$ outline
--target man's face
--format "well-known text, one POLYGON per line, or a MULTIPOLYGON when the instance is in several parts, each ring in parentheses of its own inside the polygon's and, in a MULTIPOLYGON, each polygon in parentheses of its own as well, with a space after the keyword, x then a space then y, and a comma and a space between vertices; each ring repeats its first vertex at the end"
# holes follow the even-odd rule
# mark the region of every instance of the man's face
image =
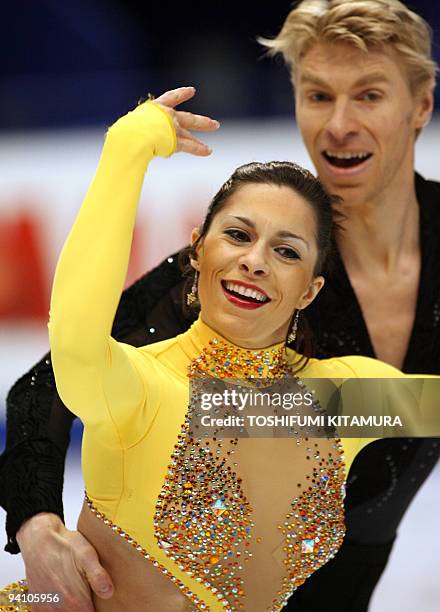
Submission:
POLYGON ((412 179, 414 170, 414 146, 416 129, 422 128, 432 112, 432 95, 429 90, 416 98, 411 93, 403 66, 393 48, 365 53, 347 44, 316 43, 300 61, 295 76, 297 121, 306 146, 320 178, 330 192, 342 196, 346 206, 368 203, 395 194, 412 179))

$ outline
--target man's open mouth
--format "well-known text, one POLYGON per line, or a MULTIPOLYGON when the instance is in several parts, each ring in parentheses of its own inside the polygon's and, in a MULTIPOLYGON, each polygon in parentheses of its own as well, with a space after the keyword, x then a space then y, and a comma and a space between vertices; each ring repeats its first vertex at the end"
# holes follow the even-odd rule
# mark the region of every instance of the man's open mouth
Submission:
POLYGON ((371 157, 373 153, 365 152, 338 152, 329 150, 325 150, 322 154, 327 161, 332 165, 336 167, 343 168, 349 168, 361 165, 363 163, 371 157))
POLYGON ((226 293, 239 299, 250 303, 263 304, 270 301, 269 297, 258 290, 254 289, 247 288, 237 283, 233 283, 229 281, 222 280, 221 282, 222 286, 226 293))

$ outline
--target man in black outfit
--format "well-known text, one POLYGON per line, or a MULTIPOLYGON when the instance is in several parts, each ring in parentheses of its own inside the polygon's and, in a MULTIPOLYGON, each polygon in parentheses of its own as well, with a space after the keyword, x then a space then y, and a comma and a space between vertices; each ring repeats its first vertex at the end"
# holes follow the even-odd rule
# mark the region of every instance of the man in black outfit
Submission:
MULTIPOLYGON (((351 354, 374 356, 407 372, 440 374, 440 240, 440 186, 414 173, 414 142, 432 113, 435 66, 430 54, 430 32, 426 23, 397 0, 330 0, 304 0, 290 14, 275 41, 262 41, 276 53, 282 53, 291 68, 295 91, 297 120, 309 154, 327 190, 342 197, 343 229, 338 235, 335 262, 319 298, 306 311, 317 342, 317 356, 321 358, 351 354)), ((17 541, 25 561, 28 581, 33 591, 64 593, 67 610, 93 611, 87 585, 103 598, 111 596, 111 579, 101 566, 92 547, 81 535, 64 528, 61 496, 64 461, 73 416, 62 404, 56 393, 49 354, 14 385, 9 395, 7 446, 0 465, 2 504, 7 511, 8 552, 18 553, 17 541)), ((434 439, 390 439, 370 444, 356 459, 350 471, 346 501, 348 534, 339 553, 295 592, 287 608, 303 612, 364 612, 388 559, 400 521, 408 505, 438 459, 439 443, 434 439)), ((168 338, 187 329, 193 317, 182 309, 183 282, 175 254, 124 292, 114 324, 113 337, 138 346, 168 338)))

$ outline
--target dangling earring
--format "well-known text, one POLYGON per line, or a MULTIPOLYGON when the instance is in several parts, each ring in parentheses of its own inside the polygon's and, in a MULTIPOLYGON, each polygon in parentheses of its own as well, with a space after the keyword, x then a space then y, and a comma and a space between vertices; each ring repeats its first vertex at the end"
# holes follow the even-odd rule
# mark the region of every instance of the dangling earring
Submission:
POLYGON ((197 286, 198 272, 196 269, 195 273, 192 287, 191 292, 187 294, 187 305, 190 305, 194 303, 197 299, 197 286))
POLYGON ((300 311, 299 308, 296 312, 292 328, 287 338, 287 341, 289 344, 294 342, 296 338, 298 326, 299 316, 300 311))

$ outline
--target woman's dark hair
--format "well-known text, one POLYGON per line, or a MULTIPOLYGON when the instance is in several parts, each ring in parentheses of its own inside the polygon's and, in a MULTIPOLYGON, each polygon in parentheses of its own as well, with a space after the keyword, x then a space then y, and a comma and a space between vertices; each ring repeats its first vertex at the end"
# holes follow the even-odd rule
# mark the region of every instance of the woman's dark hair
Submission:
MULTIPOLYGON (((316 223, 316 238, 318 255, 314 270, 314 277, 320 274, 327 268, 329 256, 334 246, 334 230, 337 225, 334 219, 333 205, 338 202, 339 198, 329 195, 320 182, 311 172, 292 162, 284 161, 273 161, 265 163, 253 162, 238 167, 213 197, 200 230, 200 235, 194 243, 182 251, 180 262, 184 275, 190 277, 184 288, 184 304, 186 304, 186 293, 190 290, 195 272, 190 264, 190 259, 197 259, 197 247, 207 234, 214 218, 224 207, 228 202, 230 197, 241 187, 247 184, 266 184, 289 187, 308 202, 314 212, 316 223)), ((303 356, 300 369, 304 367, 313 353, 313 343, 312 334, 303 312, 300 318, 295 345, 295 350, 303 356)), ((199 307, 198 301, 192 307, 199 307)), ((293 324, 294 312, 289 330, 293 324)))

